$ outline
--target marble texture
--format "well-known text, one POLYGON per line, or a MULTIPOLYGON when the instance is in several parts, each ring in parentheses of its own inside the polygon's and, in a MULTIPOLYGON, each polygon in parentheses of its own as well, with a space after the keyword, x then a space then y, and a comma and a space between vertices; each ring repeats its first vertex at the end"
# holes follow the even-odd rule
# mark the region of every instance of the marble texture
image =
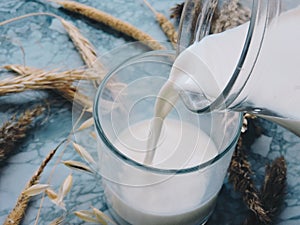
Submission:
MULTIPOLYGON (((20 142, 14 152, 0 168, 0 223, 3 223, 8 213, 13 207, 19 194, 25 185, 46 155, 70 134, 76 117, 72 105, 64 100, 55 93, 42 91, 29 91, 22 93, 8 96, 0 97, 0 121, 1 125, 11 116, 37 104, 48 102, 50 106, 47 110, 47 114, 35 121, 26 139, 20 142)), ((7 64, 23 64, 49 70, 49 69, 60 68, 68 69, 77 68, 84 65, 79 55, 58 20, 47 16, 36 16, 8 24, 0 27, 0 66, 7 64)), ((74 181, 71 191, 66 197, 65 201, 67 213, 55 205, 46 198, 41 202, 41 196, 33 197, 31 201, 22 224, 27 225, 34 224, 38 212, 40 216, 37 224, 48 224, 54 219, 63 214, 67 217, 64 224, 85 224, 73 215, 73 211, 89 209, 91 205, 105 211, 107 207, 103 198, 103 192, 100 182, 100 178, 90 174, 71 170, 58 162, 60 156, 64 160, 81 160, 72 147, 66 148, 61 147, 56 155, 46 168, 41 178, 41 183, 49 182, 54 190, 58 190, 61 184, 68 174, 72 173, 74 181)), ((263 177, 265 164, 277 156, 284 155, 287 161, 288 171, 288 188, 283 211, 275 225, 295 225, 300 224, 300 153, 300 138, 273 123, 262 120, 260 122, 263 129, 263 136, 252 146, 253 150, 250 156, 250 161, 256 174, 256 178, 259 182, 263 177)), ((60 9, 54 4, 41 0, 9 0, 0 2, 0 21, 33 12, 51 12, 73 22, 95 47, 99 55, 105 55, 104 60, 121 51, 123 46, 133 40, 103 25, 82 18, 60 9)), ((151 12, 139 0, 106 0, 102 1, 80 0, 81 2, 103 10, 131 23, 150 34, 159 41, 165 42, 166 38, 155 21, 151 12)), ((231 225, 240 224, 247 212, 240 195, 235 192, 226 179, 217 202, 217 207, 208 224, 221 225, 231 225)), ((179 2, 174 0, 164 1, 148 0, 154 7, 167 16, 170 8, 179 2)), ((145 51, 142 46, 139 50, 133 45, 132 49, 124 55, 120 55, 113 62, 105 61, 111 66, 125 57, 145 51)), ((95 145, 90 137, 86 138, 80 135, 73 137, 94 152, 95 145)), ((1 78, 14 75, 1 70, 1 78)))

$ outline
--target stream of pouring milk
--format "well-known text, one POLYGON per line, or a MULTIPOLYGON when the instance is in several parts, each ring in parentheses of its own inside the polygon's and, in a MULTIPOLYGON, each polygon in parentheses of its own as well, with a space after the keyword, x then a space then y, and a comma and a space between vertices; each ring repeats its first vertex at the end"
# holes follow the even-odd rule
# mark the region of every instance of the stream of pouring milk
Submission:
MULTIPOLYGON (((180 90, 187 90, 205 94, 206 99, 211 100, 215 99, 221 92, 226 85, 234 71, 241 53, 245 40, 249 24, 247 23, 240 26, 222 33, 208 36, 199 42, 193 44, 178 56, 173 66, 168 80, 162 88, 158 96, 154 112, 154 117, 149 137, 148 146, 149 152, 145 160, 146 165, 151 163, 155 155, 155 149, 158 142, 163 121, 177 101, 180 90)), ((256 65, 252 73, 250 83, 244 93, 250 93, 253 101, 258 108, 267 109, 285 116, 287 119, 265 116, 265 118, 277 123, 289 129, 300 136, 300 71, 299 67, 300 63, 300 7, 283 13, 279 17, 269 29, 265 37, 262 49, 256 65), (251 92, 251 87, 255 91, 254 96, 251 92), (275 95, 272 89, 276 91, 275 95)))

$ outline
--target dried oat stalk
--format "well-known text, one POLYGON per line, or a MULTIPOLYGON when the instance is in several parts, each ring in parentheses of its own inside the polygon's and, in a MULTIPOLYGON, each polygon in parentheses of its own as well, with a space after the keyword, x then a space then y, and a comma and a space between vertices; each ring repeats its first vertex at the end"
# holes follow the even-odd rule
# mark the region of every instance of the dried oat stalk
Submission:
POLYGON ((172 44, 175 50, 177 47, 177 40, 178 36, 176 30, 174 26, 163 14, 158 12, 152 7, 148 1, 144 0, 144 2, 149 8, 153 13, 155 15, 156 19, 160 26, 162 30, 166 35, 172 44))
POLYGON ((55 2, 67 10, 80 14, 87 17, 88 18, 93 20, 104 24, 137 40, 140 41, 148 46, 152 49, 158 50, 161 49, 165 49, 165 47, 163 46, 153 38, 151 36, 140 30, 134 26, 111 15, 98 9, 79 3, 71 1, 57 1, 53 0, 53 2, 55 2))
POLYGON ((0 162, 6 159, 13 151, 16 146, 17 143, 23 139, 26 135, 29 128, 33 121, 37 116, 41 115, 45 108, 41 106, 40 106, 35 107, 35 108, 27 110, 22 114, 18 117, 14 116, 8 121, 1 126, 0 131, 0 162))
POLYGON ((19 225, 24 216, 27 208, 28 203, 30 199, 30 196, 24 193, 24 191, 36 184, 37 184, 44 169, 48 163, 52 158, 60 146, 63 142, 61 142, 55 149, 51 151, 43 161, 38 169, 26 185, 25 189, 22 192, 19 196, 16 204, 14 208, 9 214, 6 219, 3 225, 19 225))
POLYGON ((61 162, 66 166, 72 169, 77 170, 83 172, 93 173, 93 171, 90 167, 83 163, 78 161, 68 160, 61 162))
POLYGON ((77 217, 86 222, 90 222, 99 224, 104 225, 113 224, 111 225, 116 225, 116 223, 108 216, 98 209, 94 207, 92 207, 92 210, 85 210, 75 211, 74 213, 77 217))

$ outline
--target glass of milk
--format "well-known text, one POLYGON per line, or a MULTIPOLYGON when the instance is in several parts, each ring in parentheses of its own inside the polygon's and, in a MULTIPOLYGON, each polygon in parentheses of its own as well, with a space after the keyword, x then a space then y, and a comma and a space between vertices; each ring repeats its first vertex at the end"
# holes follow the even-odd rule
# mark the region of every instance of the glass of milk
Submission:
MULTIPOLYGON (((154 130, 150 131, 155 104, 159 91, 168 79, 175 56, 174 51, 154 51, 137 56, 130 59, 110 71, 99 88, 95 98, 94 111, 95 126, 98 137, 98 169, 105 194, 105 198, 111 214, 118 224, 149 225, 174 225, 205 224, 214 209, 217 200, 217 196, 222 186, 241 128, 241 114, 237 112, 218 112, 199 115, 188 110, 181 101, 173 102, 172 108, 164 120, 153 160, 150 164, 145 164, 144 160, 148 152, 147 142, 152 132, 158 132, 154 130), (118 86, 121 81, 124 85, 118 86)), ((168 95, 165 100, 166 104, 170 103, 168 95)))

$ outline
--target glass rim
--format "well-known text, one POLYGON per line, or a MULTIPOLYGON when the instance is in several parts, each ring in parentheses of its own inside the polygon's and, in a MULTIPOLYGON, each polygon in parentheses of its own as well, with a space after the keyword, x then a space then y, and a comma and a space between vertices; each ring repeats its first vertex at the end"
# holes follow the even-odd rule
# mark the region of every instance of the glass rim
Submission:
POLYGON ((139 62, 138 59, 145 59, 148 57, 159 56, 163 56, 167 57, 170 56, 174 56, 174 50, 156 50, 154 51, 146 52, 130 58, 121 63, 113 69, 107 73, 105 77, 102 81, 97 90, 94 101, 93 110, 93 116, 95 127, 97 133, 97 137, 100 138, 105 145, 109 150, 112 153, 125 163, 140 169, 151 172, 162 174, 184 174, 194 172, 204 168, 215 163, 228 153, 238 140, 241 130, 243 119, 242 112, 224 111, 219 113, 232 113, 239 114, 239 121, 236 122, 236 128, 235 132, 231 137, 230 141, 228 141, 229 144, 225 147, 223 151, 213 158, 205 162, 192 167, 175 169, 165 169, 147 165, 138 162, 128 157, 118 150, 114 145, 109 139, 106 134, 101 124, 100 119, 98 108, 100 97, 104 88, 106 84, 114 74, 119 70, 134 62, 139 62))

